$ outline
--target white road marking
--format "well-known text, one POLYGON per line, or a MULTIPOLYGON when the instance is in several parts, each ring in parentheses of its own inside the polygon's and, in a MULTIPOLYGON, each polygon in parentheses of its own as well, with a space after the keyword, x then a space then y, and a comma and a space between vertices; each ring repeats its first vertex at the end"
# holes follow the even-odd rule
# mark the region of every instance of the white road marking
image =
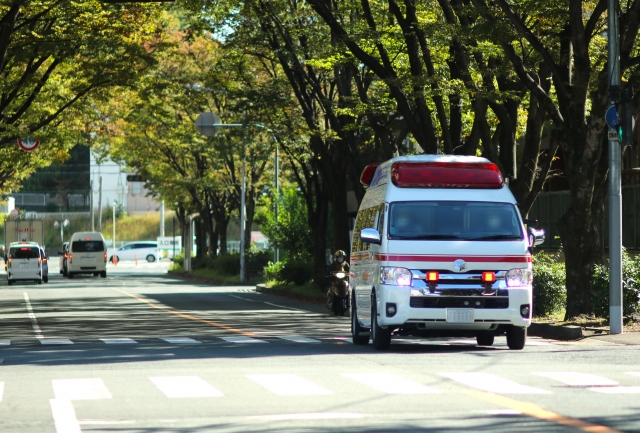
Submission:
POLYGON ((521 415, 522 413, 523 412, 517 410, 511 409, 499 409, 497 410, 493 410, 487 411, 488 414, 493 415, 521 415))
POLYGON ((70 345, 74 344, 71 340, 67 339, 44 338, 40 338, 40 343, 43 345, 70 345))
POLYGON ((0 340, 0 346, 4 346, 12 344, 11 343, 11 341, 9 340, 0 340))
POLYGON ((232 337, 220 337, 222 340, 233 343, 267 343, 266 341, 244 336, 234 336, 232 337))
POLYGON ((150 377, 149 379, 169 398, 185 398, 208 397, 222 397, 224 394, 212 386, 198 376, 171 376, 167 377, 150 377))
POLYGON ((23 291, 23 294, 29 318, 31 322, 33 330, 37 339, 42 339, 44 337, 32 307, 27 293, 23 291))
POLYGON ((275 306, 281 308, 298 311, 301 311, 306 312, 306 310, 298 309, 299 308, 288 307, 264 301, 247 299, 243 297, 229 294, 227 294, 227 295, 244 301, 262 303, 269 305, 275 306))
POLYGON ((160 338, 163 340, 169 343, 174 344, 201 344, 201 342, 187 337, 171 337, 167 338, 160 338))
POLYGON ((626 372, 627 375, 630 375, 640 377, 640 372, 626 372))
POLYGON ((111 399, 112 397, 102 380, 98 378, 92 378, 88 379, 66 379, 52 380, 52 383, 55 395, 57 400, 84 400, 107 399, 111 399))
POLYGON ((438 373, 438 374, 468 386, 485 391, 500 394, 550 394, 552 392, 537 388, 522 385, 494 374, 487 373, 461 372, 455 372, 453 373, 438 373))
POLYGON ((78 421, 72 404, 70 400, 49 399, 55 426, 57 433, 82 433, 82 431, 78 421))
POLYGON ((4 388, 4 382, 0 382, 0 401, 2 401, 4 388))
POLYGON ((248 419, 260 419, 277 421, 288 420, 310 420, 333 419, 356 419, 363 418, 364 414, 354 413, 300 413, 298 414, 284 414, 276 415, 254 416, 249 416, 248 419))
POLYGON ((618 385, 618 382, 602 377, 590 374, 577 372, 535 372, 531 374, 552 379, 570 386, 582 386, 586 387, 591 386, 613 386, 618 385))
POLYGON ((441 393, 442 391, 407 379, 397 375, 386 373, 343 373, 342 376, 349 378, 375 389, 390 394, 426 394, 441 393))
POLYGON ((321 343, 321 341, 304 337, 293 336, 291 337, 278 337, 281 339, 290 341, 298 343, 321 343))
POLYGON ((137 341, 134 340, 130 338, 103 338, 105 339, 100 339, 106 344, 137 344, 137 341))
POLYGON ((270 391, 278 395, 285 396, 322 395, 330 395, 334 393, 301 377, 291 374, 261 374, 259 375, 244 375, 270 391))

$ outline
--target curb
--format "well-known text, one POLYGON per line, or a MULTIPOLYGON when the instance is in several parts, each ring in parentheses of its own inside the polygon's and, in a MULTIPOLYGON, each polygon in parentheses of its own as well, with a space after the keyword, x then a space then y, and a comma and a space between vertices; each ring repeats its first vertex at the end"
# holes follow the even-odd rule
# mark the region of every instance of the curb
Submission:
POLYGON ((200 276, 189 273, 173 271, 168 271, 167 274, 173 276, 184 279, 213 285, 216 286, 244 286, 251 285, 251 282, 241 283, 237 282, 233 282, 217 279, 200 276))
POLYGON ((265 284, 256 284, 256 292, 278 296, 279 296, 295 300, 315 304, 322 305, 322 306, 326 305, 326 296, 318 295, 310 295, 292 292, 291 290, 275 288, 267 288, 265 284))
POLYGON ((549 339, 569 341, 572 340, 578 340, 584 338, 582 327, 578 326, 560 326, 552 324, 532 322, 528 329, 527 335, 549 339))

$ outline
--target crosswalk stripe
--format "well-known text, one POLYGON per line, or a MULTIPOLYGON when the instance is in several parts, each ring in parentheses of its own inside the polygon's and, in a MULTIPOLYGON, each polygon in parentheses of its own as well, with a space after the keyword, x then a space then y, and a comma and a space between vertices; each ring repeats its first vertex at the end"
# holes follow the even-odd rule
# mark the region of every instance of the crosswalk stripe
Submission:
POLYGON ((640 372, 626 372, 627 375, 630 375, 640 377, 640 372))
POLYGON ((106 344, 137 344, 137 341, 134 340, 130 338, 106 338, 102 339, 99 340, 103 341, 106 344))
POLYGON ((53 389, 57 400, 83 400, 106 399, 111 399, 112 397, 101 378, 90 378, 88 379, 62 379, 52 380, 53 389))
POLYGON ((640 386, 615 386, 611 387, 602 387, 588 388, 589 390, 600 393, 605 394, 640 394, 640 386))
POLYGON ((290 374, 264 374, 254 375, 245 375, 245 376, 272 392, 278 395, 285 396, 321 395, 330 395, 334 393, 316 384, 296 375, 290 374))
POLYGON ((244 336, 234 336, 232 337, 221 337, 221 339, 227 342, 234 343, 267 343, 267 341, 262 340, 244 336))
POLYGON ((168 398, 185 398, 208 397, 222 397, 224 394, 215 388, 198 376, 169 376, 165 377, 148 377, 168 398))
POLYGON ((552 379, 570 386, 582 386, 586 387, 591 386, 613 386, 618 385, 618 382, 602 377, 590 374, 577 372, 535 372, 531 374, 552 379))
POLYGON ((76 416, 72 402, 68 400, 49 399, 55 426, 57 433, 82 433, 81 428, 76 416))
POLYGON ((500 394, 551 394, 551 392, 538 388, 522 385, 510 380, 497 375, 488 373, 460 372, 454 372, 450 373, 437 373, 440 375, 451 379, 455 381, 474 388, 489 392, 500 394))
POLYGON ((303 337, 294 336, 290 337, 278 337, 281 339, 298 343, 321 343, 321 341, 309 338, 303 337))
POLYGON ((11 343, 11 341, 9 340, 0 340, 0 346, 4 346, 12 344, 11 343))
POLYGON ((442 391, 435 388, 429 387, 394 374, 386 373, 343 373, 342 376, 349 378, 377 390, 390 394, 426 394, 441 393, 442 391))
POLYGON ((187 337, 170 337, 166 338, 160 338, 163 340, 169 343, 174 344, 201 344, 201 342, 187 337))
POLYGON ((42 345, 70 345, 74 344, 71 340, 67 339, 52 339, 47 338, 45 339, 41 339, 39 340, 42 345))

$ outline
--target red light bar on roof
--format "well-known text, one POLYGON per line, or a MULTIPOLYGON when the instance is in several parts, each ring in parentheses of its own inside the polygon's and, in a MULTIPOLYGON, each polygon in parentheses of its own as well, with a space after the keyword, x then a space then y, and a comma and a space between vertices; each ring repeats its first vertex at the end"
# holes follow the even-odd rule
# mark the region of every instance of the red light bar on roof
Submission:
POLYGON ((441 162, 397 162, 392 165, 391 172, 392 183, 398 187, 428 187, 451 188, 499 188, 503 186, 504 180, 497 166, 492 163, 441 162))
POLYGON ((371 183, 376 170, 379 164, 377 163, 373 163, 375 164, 370 164, 365 167, 361 175, 360 181, 362 185, 366 187, 370 186, 371 183))
POLYGON ((88 237, 84 239, 87 241, 90 241, 92 239, 88 237))

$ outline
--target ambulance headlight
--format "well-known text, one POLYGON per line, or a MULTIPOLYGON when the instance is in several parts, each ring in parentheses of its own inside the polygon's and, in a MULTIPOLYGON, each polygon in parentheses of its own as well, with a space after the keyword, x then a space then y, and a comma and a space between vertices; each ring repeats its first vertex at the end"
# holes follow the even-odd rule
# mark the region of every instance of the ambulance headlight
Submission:
POLYGON ((532 280, 532 271, 529 269, 512 269, 506 273, 505 277, 506 285, 509 287, 518 287, 527 286, 531 284, 532 280))
POLYGON ((381 283, 386 285, 407 286, 411 286, 412 275, 410 271, 405 268, 389 267, 382 267, 380 279, 381 283))

